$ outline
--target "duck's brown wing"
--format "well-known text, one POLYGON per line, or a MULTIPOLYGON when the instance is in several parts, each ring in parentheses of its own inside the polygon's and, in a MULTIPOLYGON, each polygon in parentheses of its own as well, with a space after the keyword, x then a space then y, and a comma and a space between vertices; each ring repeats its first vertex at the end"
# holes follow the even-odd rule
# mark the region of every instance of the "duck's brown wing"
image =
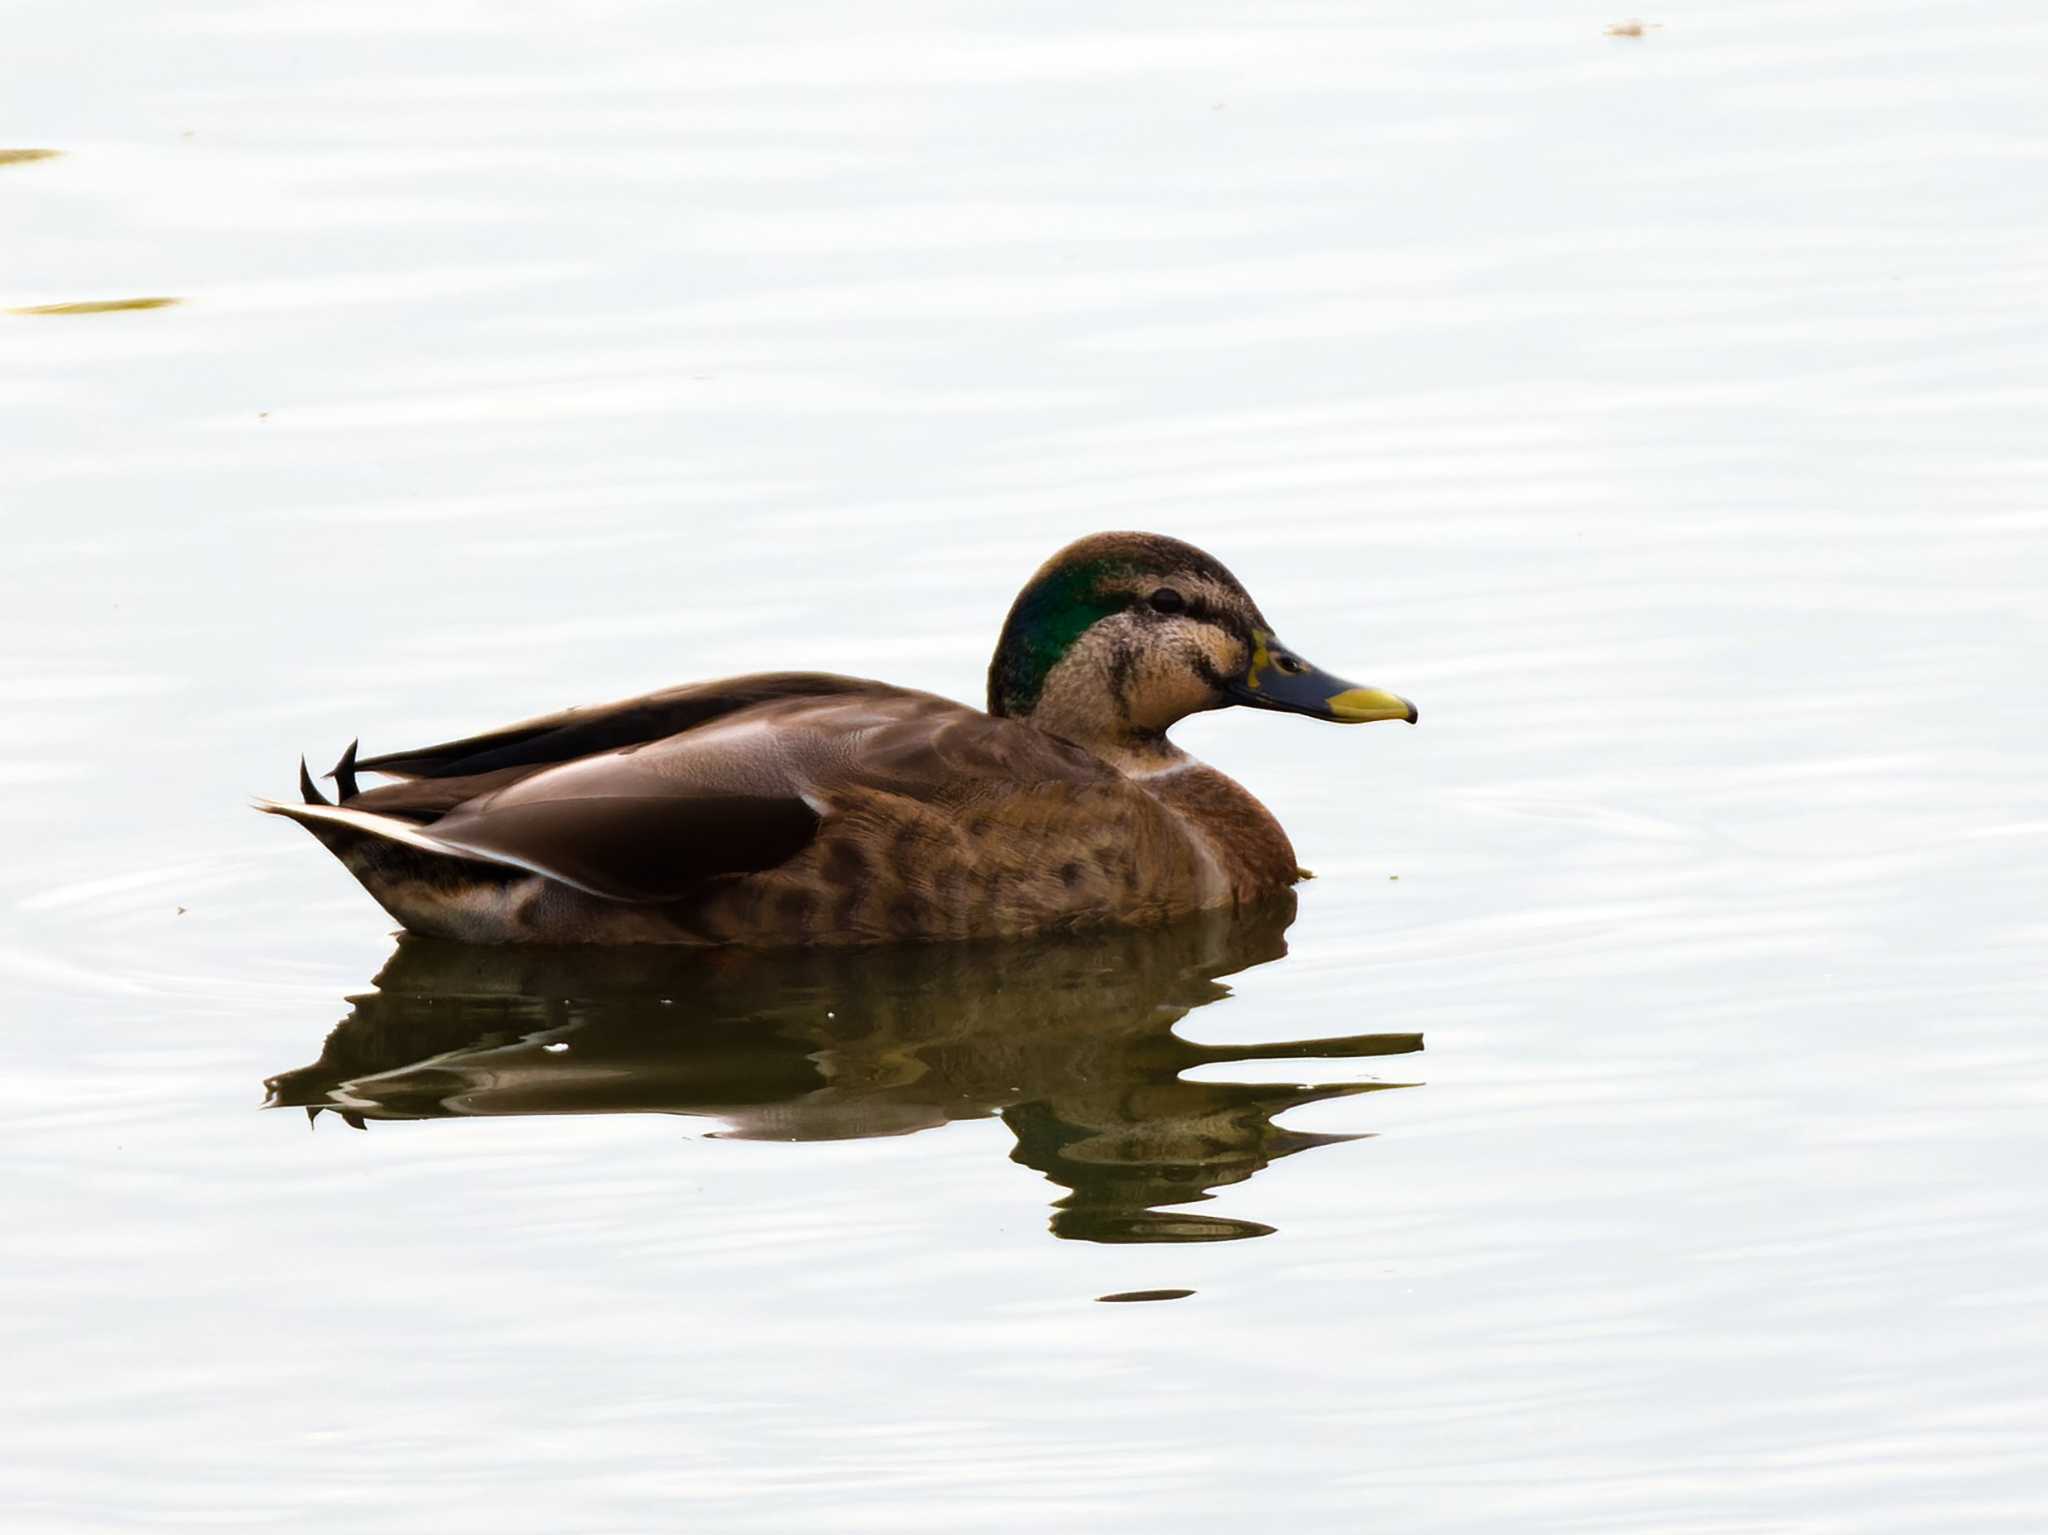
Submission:
POLYGON ((487 798, 468 803, 422 829, 424 835, 449 851, 531 871, 605 898, 639 902, 673 900, 720 876, 755 873, 781 865, 810 845, 822 818, 797 795, 685 794, 632 791, 638 786, 626 781, 613 793, 540 784, 536 793, 508 803, 487 798))
POLYGON ((425 825, 550 766, 601 753, 633 748, 685 733, 747 709, 789 701, 844 697, 866 691, 892 691, 877 683, 823 673, 765 673, 673 688, 598 705, 575 707, 453 741, 361 758, 350 752, 336 769, 343 806, 425 825), (392 775, 406 781, 360 789, 353 778, 359 770, 392 775))
POLYGON ((877 792, 937 806, 1010 788, 1097 781, 1110 771, 1086 754, 1029 728, 926 694, 824 675, 779 674, 711 684, 556 716, 444 746, 368 759, 356 766, 421 774, 414 781, 352 795, 336 811, 404 819, 410 840, 447 853, 538 873, 592 894, 624 901, 665 901, 699 890, 712 878, 772 870, 804 853, 834 809, 877 792))
POLYGON ((604 704, 570 708, 487 732, 431 746, 356 759, 353 767, 405 777, 440 779, 479 776, 519 768, 530 769, 680 734, 738 711, 780 701, 836 697, 874 691, 895 692, 876 683, 832 674, 787 672, 757 674, 677 687, 604 704))
POLYGON ((303 821, 332 846, 369 838, 432 854, 542 874, 596 895, 630 901, 660 901, 700 887, 707 879, 774 868, 811 843, 820 819, 817 811, 773 778, 692 785, 690 774, 649 774, 635 756, 655 743, 688 739, 692 733, 746 711, 892 689, 830 674, 776 672, 681 687, 601 705, 575 708, 438 745, 359 758, 352 747, 336 770, 341 802, 330 809, 304 778, 306 805, 268 807, 303 821), (385 772, 407 781, 362 789, 354 781, 357 771, 385 772), (581 769, 565 779, 531 782, 572 763, 581 769))

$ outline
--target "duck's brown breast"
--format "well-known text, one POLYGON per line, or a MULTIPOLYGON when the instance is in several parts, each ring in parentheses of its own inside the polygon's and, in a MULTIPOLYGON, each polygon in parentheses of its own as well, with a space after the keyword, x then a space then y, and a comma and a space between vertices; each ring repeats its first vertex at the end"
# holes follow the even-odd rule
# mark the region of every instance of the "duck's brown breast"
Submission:
POLYGON ((1214 859, 1235 903, 1254 900, 1291 887, 1300 876, 1293 846, 1277 819, 1255 797, 1228 776, 1202 763, 1192 762, 1142 781, 1147 792, 1160 801, 1214 859))

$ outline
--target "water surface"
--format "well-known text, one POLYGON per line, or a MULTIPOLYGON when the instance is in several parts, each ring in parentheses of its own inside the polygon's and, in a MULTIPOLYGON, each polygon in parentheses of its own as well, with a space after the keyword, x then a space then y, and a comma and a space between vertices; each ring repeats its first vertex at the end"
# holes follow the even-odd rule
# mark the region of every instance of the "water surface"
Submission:
POLYGON ((393 1531, 1075 1529, 2031 1531, 2043 1498, 2042 904, 2043 287, 2046 21, 2021 5, 1730 4, 1659 15, 1641 39, 1556 7, 958 7, 585 8, 577 17, 438 4, 333 10, 231 3, 21 15, 9 26, 9 143, 62 153, 0 159, 1 310, 177 297, 159 308, 0 316, 0 703, 0 1010, 7 1019, 0 1497, 18 1531, 269 1525, 393 1531), (1351 731, 1232 710, 1180 733, 1275 808, 1315 873, 1291 924, 783 974, 451 956, 406 941, 311 840, 246 808, 356 737, 384 750, 699 676, 821 666, 975 699, 1001 613, 1031 568, 1069 537, 1148 526, 1210 547, 1311 659, 1418 700, 1424 724, 1351 731))

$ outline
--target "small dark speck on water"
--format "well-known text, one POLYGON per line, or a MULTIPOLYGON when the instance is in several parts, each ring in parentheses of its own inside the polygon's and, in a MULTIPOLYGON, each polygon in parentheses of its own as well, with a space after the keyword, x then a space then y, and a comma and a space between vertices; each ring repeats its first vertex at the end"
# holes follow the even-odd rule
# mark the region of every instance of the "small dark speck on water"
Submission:
POLYGON ((1191 1289, 1164 1288, 1111 1293, 1097 1297, 1098 1302, 1122 1303, 1176 1300, 1191 1296, 1196 1292, 1191 1289))
POLYGON ((187 908, 182 905, 176 906, 176 914, 181 916, 187 913, 187 908))
POLYGON ((1649 30, 1661 30, 1661 24, 1649 23, 1632 18, 1611 24, 1605 30, 1605 35, 1613 37, 1643 38, 1649 30))

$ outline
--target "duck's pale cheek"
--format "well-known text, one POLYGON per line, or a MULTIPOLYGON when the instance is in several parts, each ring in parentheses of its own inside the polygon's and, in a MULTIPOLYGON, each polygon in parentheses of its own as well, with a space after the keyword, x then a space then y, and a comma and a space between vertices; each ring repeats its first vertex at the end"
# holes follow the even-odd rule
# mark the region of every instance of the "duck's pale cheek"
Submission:
POLYGON ((1220 693, 1194 669, 1177 664, 1163 664, 1149 669, 1131 691, 1127 708, 1130 724, 1142 730, 1162 730, 1190 714, 1215 708, 1222 701, 1220 693))

